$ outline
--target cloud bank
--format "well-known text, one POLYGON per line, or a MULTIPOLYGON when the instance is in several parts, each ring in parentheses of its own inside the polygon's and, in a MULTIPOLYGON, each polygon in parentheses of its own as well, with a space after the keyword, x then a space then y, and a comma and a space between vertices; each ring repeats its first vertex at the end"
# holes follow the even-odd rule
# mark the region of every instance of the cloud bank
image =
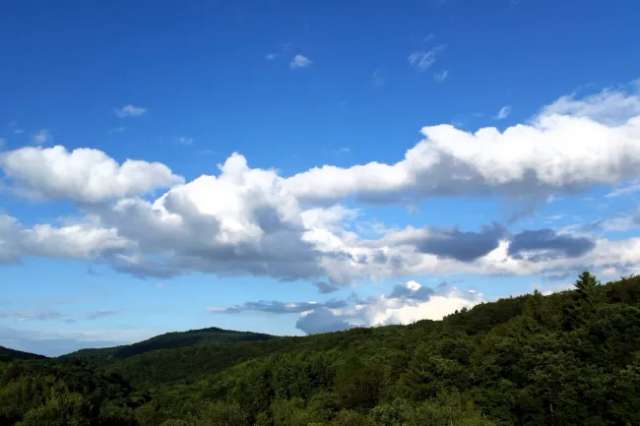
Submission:
MULTIPOLYGON (((404 159, 392 164, 374 162, 345 168, 327 165, 302 172, 287 179, 286 185, 297 198, 314 202, 330 202, 352 197, 372 202, 400 201, 420 197, 439 195, 451 196, 460 195, 495 194, 510 196, 521 194, 545 194, 583 190, 596 185, 611 185, 638 177, 640 162, 640 115, 630 115, 615 108, 608 115, 590 104, 602 100, 598 97, 574 102, 570 110, 577 114, 560 114, 557 107, 548 107, 530 123, 511 126, 502 131, 492 127, 482 128, 474 132, 465 131, 448 124, 424 127, 421 132, 426 138, 405 153, 404 159), (608 124, 615 117, 619 124, 608 124)), ((638 101, 638 95, 625 96, 616 92, 607 94, 606 102, 611 102, 610 97, 624 104, 638 101)))
POLYGON ((8 214, 0 215, 0 262, 16 262, 27 256, 78 258, 107 263, 117 270, 136 275, 168 277, 196 271, 221 275, 258 275, 284 280, 306 279, 318 283, 318 290, 326 293, 353 281, 415 275, 467 273, 509 275, 552 274, 586 267, 619 273, 635 272, 640 261, 639 239, 609 240, 593 235, 578 235, 566 230, 532 229, 512 233, 503 225, 493 224, 477 229, 441 228, 424 226, 395 229, 383 227, 374 238, 357 232, 358 210, 345 205, 355 202, 395 204, 437 196, 495 194, 505 197, 532 197, 590 189, 598 185, 617 186, 640 178, 640 103, 636 89, 627 92, 610 90, 584 98, 562 97, 528 121, 499 130, 490 126, 471 133, 447 124, 423 127, 424 139, 406 152, 403 159, 394 163, 373 162, 345 167, 326 165, 283 177, 276 170, 252 168, 243 155, 234 152, 220 167, 217 174, 206 174, 187 182, 163 164, 138 160, 119 162, 100 150, 84 148, 69 151, 64 147, 28 147, 0 152, 0 167, 5 185, 15 194, 44 200, 59 199, 75 203, 81 215, 60 225, 48 223, 27 226, 8 214))
POLYGON ((395 286, 390 294, 377 297, 361 298, 355 295, 345 300, 333 300, 326 302, 310 302, 288 303, 269 301, 249 302, 239 305, 225 308, 215 307, 209 308, 209 312, 233 314, 250 311, 274 314, 299 314, 295 327, 308 334, 314 334, 342 330, 355 327, 364 327, 394 324, 407 324, 424 319, 436 320, 463 308, 469 308, 483 300, 482 295, 471 291, 463 292, 445 283, 434 289, 426 287, 415 281, 409 281, 404 284, 395 286))

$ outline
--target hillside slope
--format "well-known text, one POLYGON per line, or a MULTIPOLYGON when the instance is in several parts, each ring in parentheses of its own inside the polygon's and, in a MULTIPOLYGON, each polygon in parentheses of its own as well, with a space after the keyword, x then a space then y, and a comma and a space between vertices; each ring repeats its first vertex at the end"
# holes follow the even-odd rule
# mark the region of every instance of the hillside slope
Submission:
POLYGON ((92 349, 84 349, 63 356, 63 358, 70 358, 88 360, 99 362, 110 361, 127 358, 157 350, 214 345, 225 345, 240 342, 253 342, 269 340, 275 337, 265 334, 225 330, 214 327, 182 332, 169 332, 137 343, 108 348, 92 349))
POLYGON ((190 345, 180 338, 178 347, 162 347, 99 363, 88 363, 77 358, 16 361, 0 366, 0 425, 22 421, 21 425, 60 424, 157 425, 295 426, 300 425, 352 426, 485 425, 613 425, 640 424, 640 278, 632 277, 600 286, 590 274, 582 274, 573 290, 545 296, 539 293, 482 304, 438 321, 423 321, 407 326, 391 326, 299 337, 203 344, 198 338, 190 345))
POLYGON ((7 348, 0 346, 0 361, 24 360, 31 359, 43 359, 47 357, 43 357, 45 356, 20 351, 7 348))

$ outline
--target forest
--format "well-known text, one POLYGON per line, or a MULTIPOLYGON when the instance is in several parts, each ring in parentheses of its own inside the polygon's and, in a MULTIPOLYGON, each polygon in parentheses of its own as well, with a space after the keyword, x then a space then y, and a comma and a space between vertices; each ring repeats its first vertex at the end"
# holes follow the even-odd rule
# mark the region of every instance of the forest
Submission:
POLYGON ((298 337, 279 337, 211 328, 163 335, 133 345, 104 349, 88 349, 56 358, 47 358, 7 349, 0 349, 0 425, 42 426, 49 425, 233 426, 238 425, 282 426, 309 425, 403 425, 472 426, 499 425, 640 425, 640 277, 628 277, 602 285, 587 271, 578 277, 572 290, 546 295, 536 293, 481 304, 435 321, 424 320, 407 326, 388 326, 298 337))

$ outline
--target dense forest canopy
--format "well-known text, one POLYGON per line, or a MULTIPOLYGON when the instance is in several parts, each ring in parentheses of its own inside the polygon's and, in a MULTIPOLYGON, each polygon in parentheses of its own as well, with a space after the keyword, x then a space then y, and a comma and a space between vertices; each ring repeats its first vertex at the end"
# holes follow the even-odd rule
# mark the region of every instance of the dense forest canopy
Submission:
POLYGON ((292 425, 629 425, 640 424, 640 277, 629 277, 602 286, 589 272, 579 276, 574 290, 545 296, 539 293, 482 304, 449 316, 440 321, 423 321, 407 326, 392 326, 299 337, 278 337, 213 329, 167 334, 140 343, 111 349, 81 351, 58 359, 43 359, 23 353, 0 349, 0 425, 40 425, 292 425))

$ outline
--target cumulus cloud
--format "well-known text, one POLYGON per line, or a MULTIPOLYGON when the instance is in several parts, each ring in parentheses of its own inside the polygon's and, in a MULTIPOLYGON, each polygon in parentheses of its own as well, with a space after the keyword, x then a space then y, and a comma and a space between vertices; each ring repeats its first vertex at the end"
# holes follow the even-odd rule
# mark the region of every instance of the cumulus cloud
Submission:
POLYGON ((8 216, 0 217, 0 261, 14 262, 25 256, 60 256, 105 261, 118 270, 138 276, 168 277, 197 271, 222 275, 247 275, 266 276, 284 280, 310 279, 324 293, 356 280, 385 278, 405 275, 436 274, 443 275, 464 273, 517 275, 555 273, 559 270, 596 265, 610 269, 616 262, 606 265, 597 261, 586 248, 593 244, 593 251, 605 246, 606 240, 589 242, 580 237, 533 231, 512 236, 500 225, 486 226, 477 231, 432 227, 379 230, 379 237, 366 239, 349 227, 349 223, 357 219, 358 212, 339 205, 317 207, 304 205, 289 189, 287 180, 272 170, 250 168, 243 156, 234 153, 220 168, 220 175, 205 175, 185 184, 176 185, 156 199, 124 198, 109 204, 89 207, 90 214, 84 222, 74 222, 58 227, 43 223, 27 228, 8 216))
MULTIPOLYGON (((163 164, 129 160, 119 164, 100 150, 30 147, 0 153, 0 166, 12 187, 30 196, 68 199, 78 202, 86 216, 59 226, 41 224, 27 227, 8 216, 0 216, 0 262, 14 262, 25 256, 61 256, 104 261, 121 271, 141 276, 166 277, 195 271, 225 275, 257 275, 286 280, 307 279, 325 293, 352 281, 424 274, 550 274, 561 270, 591 266, 609 271, 633 269, 635 240, 613 241, 536 229, 511 236, 501 225, 491 225, 474 231, 455 228, 411 227, 390 230, 383 227, 374 237, 365 238, 357 225, 359 211, 340 204, 350 197, 373 202, 394 202, 436 195, 500 194, 515 197, 575 190, 598 184, 615 184, 640 178, 640 116, 628 118, 615 126, 598 118, 602 115, 573 108, 563 115, 557 109, 542 112, 530 122, 505 129, 485 128, 472 133, 445 124, 423 128, 425 139, 408 151, 402 161, 389 164, 376 162, 348 167, 322 166, 286 178, 274 170, 252 168, 241 154, 232 154, 220 167, 219 174, 203 175, 186 183, 163 164), (160 196, 148 193, 161 186, 170 188, 160 196)), ((603 99, 590 97, 580 101, 589 104, 603 99)))
POLYGON ((131 272, 137 271, 144 276, 152 270, 161 275, 169 275, 196 270, 221 274, 242 274, 265 275, 286 279, 323 275, 319 256, 312 243, 313 237, 306 235, 305 219, 308 223, 332 220, 326 215, 307 215, 306 220, 294 197, 282 190, 279 177, 274 171, 249 168, 244 157, 234 154, 221 167, 220 176, 204 175, 186 184, 176 186, 153 202, 137 199, 122 199, 110 209, 103 210, 99 213, 104 226, 117 228, 121 236, 135 242, 137 250, 118 257, 117 267, 131 272))
POLYGON ((640 168, 640 115, 623 114, 611 105, 626 105, 635 95, 623 96, 617 93, 606 92, 600 96, 581 99, 582 108, 546 108, 528 124, 518 124, 501 131, 493 127, 482 128, 474 132, 468 132, 447 124, 423 127, 422 132, 426 138, 405 153, 404 159, 392 164, 374 162, 345 168, 327 165, 302 172, 287 179, 288 187, 299 199, 320 202, 352 197, 375 202, 413 199, 418 196, 477 194, 493 193, 508 196, 527 194, 534 196, 564 191, 573 191, 600 184, 611 185, 638 177, 640 168), (613 110, 603 122, 604 112, 594 106, 595 113, 586 107, 602 101, 613 110), (610 124, 611 116, 625 121, 616 125, 610 124))
POLYGON ((18 187, 19 192, 25 195, 40 198, 64 198, 85 203, 94 203, 106 200, 139 194, 158 188, 171 186, 183 182, 182 178, 172 173, 170 169, 162 164, 136 160, 127 160, 120 164, 100 150, 84 148, 69 151, 64 147, 59 145, 49 148, 27 147, 0 153, 0 168, 18 187))
POLYGON ((415 281, 408 281, 407 283, 395 286, 390 294, 386 296, 363 298, 354 295, 344 300, 333 300, 326 302, 300 302, 296 303, 270 302, 251 302, 227 308, 209 308, 209 312, 232 314, 249 311, 263 312, 273 314, 300 314, 295 326, 307 334, 327 332, 347 329, 352 327, 397 324, 407 324, 424 319, 439 319, 457 310, 480 303, 483 299, 481 294, 471 291, 461 291, 444 283, 435 289, 428 288, 415 281))
POLYGON ((292 59, 289 65, 291 69, 299 69, 309 67, 312 63, 312 61, 307 57, 301 54, 296 54, 292 59))
POLYGON ((90 223, 81 223, 58 227, 47 224, 39 224, 32 227, 25 227, 16 219, 7 215, 0 215, 0 263, 11 263, 19 261, 23 257, 29 256, 86 259, 95 259, 110 252, 122 250, 128 247, 130 242, 119 236, 116 229, 102 228, 90 223))
POLYGON ((147 109, 143 107, 137 106, 130 104, 128 104, 121 107, 114 109, 114 112, 117 117, 122 118, 132 117, 136 117, 144 115, 147 111, 147 109))

